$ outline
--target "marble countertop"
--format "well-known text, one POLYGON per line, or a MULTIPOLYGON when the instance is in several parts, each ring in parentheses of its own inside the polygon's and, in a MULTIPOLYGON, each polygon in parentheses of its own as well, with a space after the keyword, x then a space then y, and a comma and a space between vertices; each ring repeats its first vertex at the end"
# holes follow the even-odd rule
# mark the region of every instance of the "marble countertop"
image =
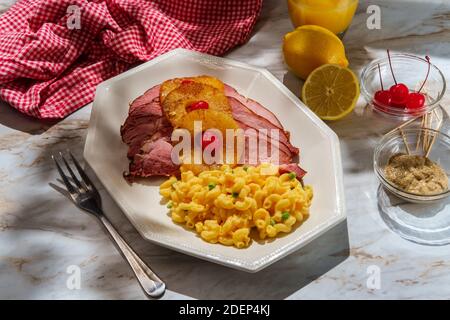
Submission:
MULTIPOLYGON (((347 221, 292 255, 256 274, 247 274, 203 261, 156 246, 142 239, 107 194, 101 189, 106 214, 131 245, 166 282, 169 289, 162 299, 351 299, 399 299, 450 298, 450 246, 426 246, 407 241, 392 231, 383 220, 378 207, 377 195, 379 184, 373 172, 372 161, 373 149, 381 135, 397 124, 367 112, 361 99, 354 113, 341 121, 329 124, 340 138, 344 169, 347 221), (379 287, 372 282, 374 270, 379 273, 379 287)), ((90 104, 58 123, 43 123, 23 116, 2 102, 0 109, 0 299, 146 299, 130 269, 101 228, 91 217, 81 212, 47 184, 57 178, 57 173, 49 157, 51 153, 69 148, 81 159, 91 108, 90 104), (68 271, 72 265, 79 266, 81 278, 79 290, 67 285, 71 275, 68 271)), ((420 54, 429 54, 450 80, 450 3, 446 1, 376 0, 362 3, 344 41, 351 68, 357 72, 369 61, 385 54, 385 49, 420 54), (382 8, 381 30, 368 30, 366 26, 368 4, 377 4, 382 8)), ((284 65, 280 48, 283 35, 292 30, 285 1, 265 0, 261 17, 249 42, 226 55, 230 58, 266 68, 297 95, 301 84, 284 65)), ((14 1, 0 1, 0 12, 9 6, 14 1)), ((446 114, 447 121, 443 130, 450 131, 446 114)), ((448 99, 442 105, 449 106, 448 99)))

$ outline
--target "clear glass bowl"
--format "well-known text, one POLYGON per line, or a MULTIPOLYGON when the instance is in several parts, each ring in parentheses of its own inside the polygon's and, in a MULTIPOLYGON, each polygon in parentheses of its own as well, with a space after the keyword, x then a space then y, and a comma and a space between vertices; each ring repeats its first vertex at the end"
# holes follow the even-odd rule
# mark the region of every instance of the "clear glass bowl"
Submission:
MULTIPOLYGON (((385 105, 374 104, 374 96, 377 91, 381 90, 381 86, 378 65, 380 66, 381 76, 385 90, 389 90, 390 87, 395 84, 389 65, 388 57, 375 60, 366 66, 361 73, 361 91, 367 102, 374 110, 392 117, 400 119, 406 119, 424 114, 428 112, 438 105, 445 93, 446 89, 446 81, 444 75, 436 66, 431 63, 430 73, 427 81, 422 91, 426 97, 426 101, 424 107, 420 109, 412 111, 403 108, 399 108, 385 105)), ((410 92, 418 92, 426 76, 428 68, 428 61, 424 58, 408 54, 391 54, 392 65, 397 83, 404 83, 410 90, 410 92)))
MULTIPOLYGON (((385 188, 398 197, 409 202, 425 204, 426 203, 433 203, 443 199, 450 195, 450 190, 434 195, 421 195, 408 192, 401 189, 386 179, 384 169, 391 157, 396 154, 401 153, 407 153, 406 147, 402 136, 398 129, 397 130, 384 136, 375 149, 374 154, 374 170, 381 183, 385 188)), ((418 139, 425 133, 430 137, 430 139, 435 141, 432 147, 428 158, 442 167, 449 178, 450 174, 450 137, 437 130, 419 128, 412 129, 402 129, 405 139, 410 151, 414 155, 424 155, 421 145, 417 148, 418 139)))
POLYGON ((406 202, 395 196, 380 185, 377 195, 378 199, 378 206, 380 211, 380 215, 383 220, 390 229, 405 239, 421 244, 437 246, 450 244, 450 197, 438 202, 430 204, 418 204, 406 202))

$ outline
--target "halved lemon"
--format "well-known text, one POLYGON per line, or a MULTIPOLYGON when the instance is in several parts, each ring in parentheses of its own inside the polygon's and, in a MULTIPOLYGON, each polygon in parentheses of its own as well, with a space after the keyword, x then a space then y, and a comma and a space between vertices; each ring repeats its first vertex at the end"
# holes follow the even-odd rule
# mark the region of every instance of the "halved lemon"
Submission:
POLYGON ((302 99, 305 104, 323 120, 337 120, 341 119, 353 111, 360 94, 358 77, 348 68, 332 64, 326 64, 316 69, 310 74, 305 83, 302 90, 302 99))

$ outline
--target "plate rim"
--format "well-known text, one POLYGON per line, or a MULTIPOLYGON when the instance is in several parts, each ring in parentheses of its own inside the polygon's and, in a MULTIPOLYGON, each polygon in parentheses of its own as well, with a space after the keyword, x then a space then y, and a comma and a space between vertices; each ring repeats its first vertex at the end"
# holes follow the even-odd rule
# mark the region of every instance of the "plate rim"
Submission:
POLYGON ((156 244, 188 255, 243 271, 254 273, 263 269, 306 245, 346 219, 342 161, 340 149, 340 142, 335 132, 330 128, 305 105, 291 91, 266 69, 230 59, 205 54, 185 49, 179 48, 170 51, 101 83, 97 86, 91 112, 83 155, 85 160, 93 170, 102 185, 122 211, 125 216, 144 239, 156 244), (291 100, 293 104, 303 112, 322 130, 327 134, 331 141, 331 153, 333 157, 334 172, 336 180, 335 188, 337 203, 337 207, 333 216, 302 235, 301 239, 294 240, 252 262, 248 262, 238 258, 234 258, 208 251, 200 250, 184 243, 176 243, 169 239, 158 234, 152 233, 150 238, 148 233, 144 233, 129 216, 127 207, 129 202, 106 181, 104 174, 99 176, 97 172, 101 170, 89 156, 93 152, 89 148, 93 143, 95 136, 98 118, 95 98, 102 91, 108 91, 111 84, 116 81, 123 79, 175 55, 182 55, 198 59, 207 58, 209 64, 214 63, 253 70, 263 75, 291 100))

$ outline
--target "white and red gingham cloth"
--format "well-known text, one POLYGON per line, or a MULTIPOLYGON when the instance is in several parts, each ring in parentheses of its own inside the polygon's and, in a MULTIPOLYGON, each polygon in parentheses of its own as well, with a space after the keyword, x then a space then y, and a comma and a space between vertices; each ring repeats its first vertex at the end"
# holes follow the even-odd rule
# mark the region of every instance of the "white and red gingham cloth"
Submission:
POLYGON ((216 55, 220 55, 235 46, 246 42, 260 12, 262 0, 101 0, 94 1, 80 0, 22 0, 0 17, 0 98, 23 113, 39 118, 62 118, 93 100, 96 85, 101 82, 141 62, 149 60, 172 49, 180 47, 216 55))

